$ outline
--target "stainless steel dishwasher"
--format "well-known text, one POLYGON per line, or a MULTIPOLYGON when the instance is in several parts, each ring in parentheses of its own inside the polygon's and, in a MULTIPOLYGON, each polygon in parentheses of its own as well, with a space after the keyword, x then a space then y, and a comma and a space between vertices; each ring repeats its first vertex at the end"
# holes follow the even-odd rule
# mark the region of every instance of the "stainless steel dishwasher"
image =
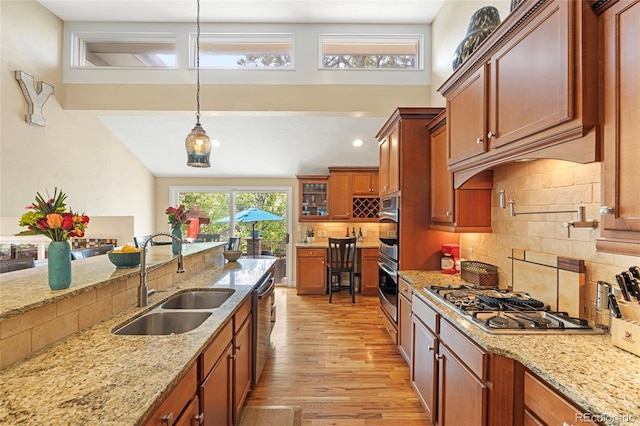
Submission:
POLYGON ((253 385, 258 383, 271 349, 271 342, 270 338, 272 327, 272 316, 275 321, 275 312, 274 277, 272 269, 261 278, 260 283, 253 292, 253 343, 252 347, 253 355, 253 371, 252 378, 253 385))

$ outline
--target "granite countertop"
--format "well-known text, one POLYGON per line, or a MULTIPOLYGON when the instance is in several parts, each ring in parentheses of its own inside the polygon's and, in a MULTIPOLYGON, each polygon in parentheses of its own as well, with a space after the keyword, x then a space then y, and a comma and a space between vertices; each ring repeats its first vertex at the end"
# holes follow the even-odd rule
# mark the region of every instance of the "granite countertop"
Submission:
MULTIPOLYGON (((15 316, 37 308, 96 288, 109 283, 116 279, 123 279, 140 275, 140 267, 133 268, 117 269, 109 260, 107 255, 100 255, 72 262, 72 284, 68 289, 52 291, 48 285, 48 270, 46 266, 31 268, 0 275, 0 319, 15 316)), ((172 253, 170 245, 149 246, 146 253, 146 268, 148 272, 169 262, 176 257, 172 253)), ((214 242, 210 243, 183 244, 183 253, 184 257, 227 244, 223 242, 214 242)))
POLYGON ((416 294, 438 310, 441 316, 453 322, 471 339, 486 350, 518 361, 545 380, 563 395, 594 415, 596 420, 604 424, 613 426, 638 424, 640 420, 640 358, 613 345, 609 334, 595 335, 535 335, 527 334, 505 335, 495 335, 484 332, 459 313, 425 290, 432 285, 448 285, 457 286, 464 283, 458 275, 443 274, 438 271, 401 271, 399 275, 410 284, 416 294))
POLYGON ((180 283, 166 292, 159 292, 149 297, 149 307, 128 309, 112 318, 83 331, 25 360, 2 370, 0 385, 0 424, 17 424, 40 425, 46 424, 127 425, 138 424, 160 404, 166 395, 195 361, 197 357, 276 260, 271 257, 243 258, 237 262, 225 264, 223 268, 210 268, 180 283), (211 287, 236 289, 234 294, 209 317, 201 326, 190 332, 164 336, 119 336, 111 334, 111 330, 154 308, 173 293, 186 289, 211 287))

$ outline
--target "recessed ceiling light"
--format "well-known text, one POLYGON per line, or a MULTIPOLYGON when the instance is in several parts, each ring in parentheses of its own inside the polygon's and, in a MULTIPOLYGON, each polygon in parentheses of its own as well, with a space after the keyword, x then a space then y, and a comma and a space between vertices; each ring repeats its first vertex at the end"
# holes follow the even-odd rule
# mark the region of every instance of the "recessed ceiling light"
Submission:
POLYGON ((359 147, 363 145, 363 141, 360 139, 355 139, 352 143, 353 146, 355 147, 359 147))

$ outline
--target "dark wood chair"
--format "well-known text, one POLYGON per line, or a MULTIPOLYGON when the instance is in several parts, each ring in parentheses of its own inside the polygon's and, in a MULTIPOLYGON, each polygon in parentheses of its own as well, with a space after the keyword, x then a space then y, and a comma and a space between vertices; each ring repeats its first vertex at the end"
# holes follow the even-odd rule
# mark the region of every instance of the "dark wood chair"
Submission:
POLYGON ((0 273, 10 272, 13 271, 31 268, 35 267, 35 263, 34 258, 30 257, 26 258, 27 257, 23 258, 9 259, 0 261, 0 273))
POLYGON ((329 297, 329 303, 332 303, 332 295, 334 291, 340 288, 341 284, 341 275, 345 273, 349 274, 349 289, 352 299, 352 303, 355 303, 355 265, 356 243, 356 237, 351 238, 328 238, 329 243, 327 267, 327 286, 329 297))

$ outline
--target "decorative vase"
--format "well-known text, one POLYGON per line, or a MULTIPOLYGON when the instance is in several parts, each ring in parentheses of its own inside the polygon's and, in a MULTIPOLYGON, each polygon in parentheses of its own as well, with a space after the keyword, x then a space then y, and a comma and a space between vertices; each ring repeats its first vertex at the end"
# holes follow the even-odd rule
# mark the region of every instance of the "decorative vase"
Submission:
POLYGON ((452 66, 454 71, 458 68, 467 57, 471 55, 474 51, 489 35, 501 22, 498 9, 492 6, 485 6, 475 12, 470 19, 465 37, 460 43, 455 51, 452 66))
POLYGON ((51 241, 48 247, 48 281, 49 285, 52 290, 59 290, 69 288, 72 276, 71 271, 71 251, 69 243, 65 241, 51 241))
MULTIPOLYGON (((172 252, 175 256, 179 253, 180 249, 180 245, 181 243, 176 242, 173 238, 172 241, 172 252)), ((181 228, 176 228, 172 229, 172 235, 177 238, 181 241, 182 241, 182 233, 181 228)))

